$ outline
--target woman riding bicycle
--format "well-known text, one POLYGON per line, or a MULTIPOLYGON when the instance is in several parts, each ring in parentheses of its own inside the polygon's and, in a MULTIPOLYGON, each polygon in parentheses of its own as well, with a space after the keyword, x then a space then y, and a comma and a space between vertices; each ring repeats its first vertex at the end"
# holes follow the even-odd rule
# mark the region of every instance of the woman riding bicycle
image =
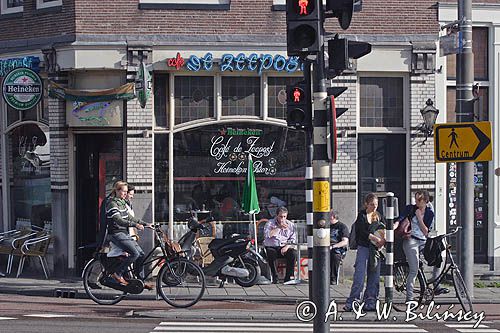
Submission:
POLYGON ((144 230, 144 226, 150 227, 151 225, 129 214, 127 207, 126 199, 128 191, 128 184, 124 181, 117 181, 114 186, 111 199, 106 206, 106 217, 108 234, 111 241, 129 255, 124 258, 111 276, 117 281, 125 286, 129 283, 122 277, 130 264, 134 263, 135 276, 139 276, 140 270, 145 255, 142 249, 135 240, 128 234, 128 227, 134 227, 140 230, 144 230))
MULTIPOLYGON (((413 301, 413 294, 415 279, 418 273, 419 265, 419 260, 420 254, 423 250, 430 230, 433 226, 434 222, 434 212, 428 205, 430 197, 429 192, 424 190, 420 190, 415 193, 416 205, 407 205, 400 216, 394 224, 394 229, 396 229, 401 221, 408 219, 411 225, 411 236, 407 239, 403 239, 403 250, 405 254, 409 269, 406 285, 406 302, 413 301)), ((436 295, 448 292, 447 288, 439 288, 434 291, 436 295)), ((440 268, 435 266, 433 273, 434 278, 438 276, 440 268)))

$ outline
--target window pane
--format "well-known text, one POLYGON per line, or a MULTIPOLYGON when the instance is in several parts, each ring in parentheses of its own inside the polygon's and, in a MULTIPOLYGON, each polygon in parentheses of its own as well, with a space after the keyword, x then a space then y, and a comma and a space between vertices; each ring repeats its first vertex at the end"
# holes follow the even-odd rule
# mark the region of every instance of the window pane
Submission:
MULTIPOLYGON (((481 28, 473 27, 473 42, 474 64, 474 76, 476 80, 488 80, 488 28, 481 28)), ((447 58, 447 79, 456 79, 456 55, 448 55, 447 58)))
MULTIPOLYGON (((272 125, 235 123, 230 125, 214 125, 195 128, 174 134, 174 187, 175 221, 182 221, 188 216, 190 209, 209 209, 217 220, 233 220, 248 221, 248 217, 240 211, 245 176, 248 162, 247 158, 248 150, 252 150, 257 186, 260 196, 261 212, 256 219, 271 217, 278 205, 286 205, 290 212, 289 219, 305 219, 305 211, 304 175, 305 167, 304 156, 305 152, 303 132, 272 125)), ((248 228, 248 224, 240 224, 248 228)), ((228 230, 224 227, 224 234, 228 230)))
POLYGON ((292 77, 268 77, 268 116, 271 117, 281 119, 286 119, 287 100, 286 99, 286 85, 290 85, 300 80, 300 78, 292 77))
POLYGON ((8 126, 19 120, 20 120, 20 111, 15 109, 11 107, 6 105, 7 109, 7 118, 8 126))
POLYGON ((362 77, 360 80, 360 125, 363 127, 403 127, 403 78, 362 77))
POLYGON ((155 127, 168 127, 168 111, 168 78, 169 78, 168 74, 154 74, 154 105, 155 127))
POLYGON ((256 116, 260 116, 260 77, 222 77, 222 115, 225 116, 237 115, 256 116))
MULTIPOLYGON (((488 93, 489 95, 488 87, 480 87, 479 94, 479 102, 475 102, 477 103, 474 108, 474 121, 488 121, 488 116, 489 112, 488 107, 488 93)), ((447 122, 456 122, 456 112, 455 108, 456 104, 456 87, 447 87, 447 122)))
POLYGON ((23 6, 23 0, 7 0, 7 8, 12 8, 20 6, 23 6))
POLYGON ((174 95, 175 99, 175 124, 178 124, 194 120, 214 117, 214 77, 208 76, 175 76, 175 91, 174 95))
POLYGON ((36 124, 31 123, 17 127, 8 135, 8 150, 9 175, 11 187, 11 208, 12 216, 11 227, 15 227, 17 222, 27 222, 44 228, 44 223, 51 220, 50 160, 49 133, 36 124))
POLYGON ((168 221, 168 148, 168 134, 155 134, 154 141, 154 176, 155 210, 155 222, 164 222, 168 221))

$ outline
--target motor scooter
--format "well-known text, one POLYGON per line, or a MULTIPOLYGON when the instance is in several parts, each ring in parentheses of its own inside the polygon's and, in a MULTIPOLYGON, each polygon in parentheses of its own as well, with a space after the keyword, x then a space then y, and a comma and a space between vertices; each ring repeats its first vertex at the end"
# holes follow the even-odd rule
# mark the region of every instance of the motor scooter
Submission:
MULTIPOLYGON (((234 234, 228 238, 222 239, 214 239, 209 243, 208 247, 214 259, 211 263, 202 268, 206 276, 216 277, 221 280, 220 285, 221 288, 228 277, 232 277, 237 284, 243 287, 249 287, 255 285, 260 274, 260 268, 256 258, 261 256, 252 249, 252 240, 244 235, 234 234)), ((189 258, 195 260, 197 255, 201 255, 201 251, 196 244, 196 235, 199 230, 205 228, 207 223, 214 220, 209 217, 204 223, 200 223, 195 217, 191 217, 188 221, 188 225, 189 231, 179 239, 179 245, 189 258)))

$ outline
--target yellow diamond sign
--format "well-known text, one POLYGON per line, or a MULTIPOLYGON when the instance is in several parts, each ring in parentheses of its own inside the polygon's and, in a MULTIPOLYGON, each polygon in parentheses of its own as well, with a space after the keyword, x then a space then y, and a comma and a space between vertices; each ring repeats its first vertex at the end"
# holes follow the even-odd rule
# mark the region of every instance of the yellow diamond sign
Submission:
POLYGON ((455 162, 489 161, 492 160, 491 129, 491 122, 467 122, 465 123, 454 123, 438 124, 434 126, 435 140, 435 159, 436 163, 455 162))

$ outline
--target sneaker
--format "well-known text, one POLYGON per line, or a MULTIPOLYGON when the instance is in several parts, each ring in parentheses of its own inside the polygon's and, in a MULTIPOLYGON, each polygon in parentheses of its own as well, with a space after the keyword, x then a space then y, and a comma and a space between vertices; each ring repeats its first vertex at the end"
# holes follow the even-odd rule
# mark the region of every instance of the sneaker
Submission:
POLYGON ((450 292, 448 288, 440 287, 439 287, 434 290, 434 295, 437 295, 446 294, 450 292))
POLYGON ((353 311, 351 306, 349 306, 345 305, 343 308, 344 311, 347 312, 351 312, 353 311))

